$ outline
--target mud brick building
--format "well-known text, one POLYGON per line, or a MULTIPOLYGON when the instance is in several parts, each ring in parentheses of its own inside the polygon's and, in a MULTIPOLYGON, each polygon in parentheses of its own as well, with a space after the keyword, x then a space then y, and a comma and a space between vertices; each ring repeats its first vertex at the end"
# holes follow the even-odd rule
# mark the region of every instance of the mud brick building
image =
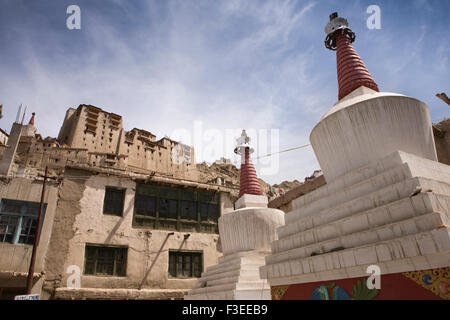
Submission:
POLYGON ((41 294, 41 299, 180 299, 189 290, 205 268, 216 263, 222 254, 217 223, 220 216, 233 209, 238 186, 199 182, 196 178, 194 152, 192 148, 166 138, 156 140, 156 136, 142 129, 123 130, 121 116, 87 105, 80 105, 77 109, 69 108, 57 138, 44 138, 36 132, 34 113, 28 124, 14 123, 0 162, 1 183, 0 188, 0 298, 11 299, 16 295, 24 293, 36 226, 43 180, 42 176, 45 166, 49 168, 51 178, 47 183, 44 205, 44 215, 37 255, 32 292, 41 294))

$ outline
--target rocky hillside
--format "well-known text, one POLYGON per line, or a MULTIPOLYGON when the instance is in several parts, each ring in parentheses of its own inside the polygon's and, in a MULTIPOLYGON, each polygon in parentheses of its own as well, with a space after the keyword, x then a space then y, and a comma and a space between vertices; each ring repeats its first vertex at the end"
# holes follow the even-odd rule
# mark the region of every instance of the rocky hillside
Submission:
POLYGON ((279 184, 274 184, 273 187, 276 188, 281 188, 284 190, 288 191, 302 184, 302 183, 297 180, 293 180, 295 181, 284 181, 279 184))

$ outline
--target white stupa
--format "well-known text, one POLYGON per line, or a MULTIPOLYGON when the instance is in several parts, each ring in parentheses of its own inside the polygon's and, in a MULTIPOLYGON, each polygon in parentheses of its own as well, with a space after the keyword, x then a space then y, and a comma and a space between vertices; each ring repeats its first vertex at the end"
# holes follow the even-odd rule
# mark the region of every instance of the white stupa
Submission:
POLYGON ((270 243, 277 239, 276 228, 284 224, 284 214, 281 210, 267 208, 268 198, 262 194, 255 170, 249 158, 250 154, 253 150, 249 144, 250 140, 244 129, 234 152, 241 155, 240 184, 239 198, 235 204, 236 210, 225 214, 219 218, 219 228, 220 238, 224 255, 219 258, 219 263, 208 268, 185 298, 187 300, 243 300, 249 299, 253 300, 270 299, 270 288, 266 280, 260 278, 259 268, 265 264, 265 257, 270 251, 270 243))
MULTIPOLYGON (((272 253, 266 258, 267 264, 261 268, 261 275, 268 280, 275 294, 274 299, 311 299, 319 296, 312 288, 330 283, 343 292, 341 287, 368 277, 367 268, 376 265, 381 273, 381 290, 369 296, 384 299, 420 299, 433 292, 436 298, 450 299, 448 272, 450 265, 450 166, 437 162, 437 158, 428 107, 417 99, 394 93, 381 92, 352 45, 356 35, 348 28, 348 22, 335 14, 331 15, 326 29, 327 37, 325 44, 327 48, 336 51, 339 90, 338 101, 322 118, 311 132, 310 141, 327 183, 311 192, 292 201, 292 210, 285 215, 286 224, 277 230, 278 239, 272 243, 272 253), (405 291, 401 283, 405 278, 418 283, 405 291)), ((349 288, 341 297, 357 299, 349 288)))

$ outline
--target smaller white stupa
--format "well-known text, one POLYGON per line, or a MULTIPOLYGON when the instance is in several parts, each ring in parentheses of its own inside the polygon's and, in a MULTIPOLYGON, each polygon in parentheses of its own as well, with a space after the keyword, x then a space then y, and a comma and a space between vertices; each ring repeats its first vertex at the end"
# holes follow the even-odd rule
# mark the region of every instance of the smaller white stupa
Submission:
POLYGON ((241 136, 237 141, 237 146, 234 151, 241 156, 240 183, 239 199, 235 203, 236 210, 225 214, 219 218, 219 231, 224 255, 219 258, 219 263, 208 268, 185 298, 185 300, 271 300, 270 288, 266 280, 260 278, 259 268, 265 264, 265 256, 271 252, 270 243, 277 239, 276 229, 284 223, 284 214, 281 210, 267 208, 268 196, 262 195, 261 188, 253 165, 250 160, 250 154, 254 151, 249 144, 250 140, 244 129, 241 136))

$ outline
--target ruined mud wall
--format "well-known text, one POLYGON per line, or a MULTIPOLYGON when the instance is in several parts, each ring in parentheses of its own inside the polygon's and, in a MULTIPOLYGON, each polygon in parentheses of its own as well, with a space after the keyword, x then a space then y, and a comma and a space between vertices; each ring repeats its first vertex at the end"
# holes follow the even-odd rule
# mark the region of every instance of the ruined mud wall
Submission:
POLYGON ((450 165, 450 118, 444 120, 437 124, 433 125, 433 130, 436 148, 438 159, 438 161, 445 164, 450 165))
POLYGON ((45 281, 42 294, 42 299, 47 299, 51 297, 54 288, 60 285, 60 281, 63 277, 66 269, 64 267, 70 254, 69 249, 69 242, 74 237, 76 230, 75 221, 77 216, 81 213, 80 200, 85 189, 84 178, 88 173, 81 170, 67 170, 65 178, 60 186, 58 197, 57 206, 53 224, 52 232, 45 261, 45 271, 46 269, 45 281))

